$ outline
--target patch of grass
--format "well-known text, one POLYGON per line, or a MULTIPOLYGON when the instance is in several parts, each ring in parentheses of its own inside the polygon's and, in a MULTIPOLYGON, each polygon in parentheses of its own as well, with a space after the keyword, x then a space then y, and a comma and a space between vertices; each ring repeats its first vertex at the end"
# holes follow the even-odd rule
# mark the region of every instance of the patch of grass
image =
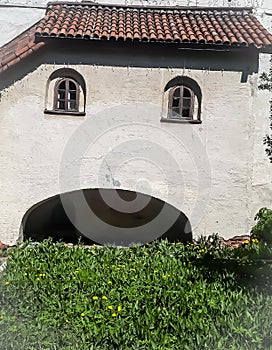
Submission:
POLYGON ((255 265, 251 263, 264 255, 271 258, 271 248, 265 245, 249 244, 239 250, 219 249, 215 240, 201 240, 198 245, 171 244, 166 242, 155 242, 147 246, 120 249, 109 247, 89 249, 79 245, 69 248, 60 243, 54 244, 49 239, 37 245, 27 247, 27 243, 10 251, 6 270, 0 274, 0 332, 0 350, 22 349, 27 350, 33 349, 128 350, 152 349, 161 350, 227 349, 244 350, 272 349, 271 333, 272 295, 270 288, 271 276, 271 266, 268 262, 265 270, 262 263, 255 265), (261 289, 256 277, 262 269, 264 277, 261 289), (249 285, 243 282, 251 279, 255 281, 249 285), (255 274, 252 279, 252 270, 255 274))

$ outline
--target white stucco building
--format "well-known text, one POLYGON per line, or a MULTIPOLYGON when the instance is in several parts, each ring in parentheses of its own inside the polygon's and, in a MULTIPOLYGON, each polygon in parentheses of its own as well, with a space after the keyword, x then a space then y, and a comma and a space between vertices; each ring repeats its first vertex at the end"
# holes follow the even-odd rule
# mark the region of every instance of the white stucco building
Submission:
MULTIPOLYGON (((269 128, 269 97, 267 93, 258 91, 258 75, 266 68, 271 50, 272 38, 248 8, 215 8, 203 3, 200 7, 185 8, 183 2, 174 7, 145 6, 141 4, 121 6, 101 5, 90 3, 53 3, 49 5, 45 16, 42 2, 31 2, 32 10, 28 7, 10 7, 7 11, 28 11, 29 17, 17 19, 19 27, 26 30, 21 34, 7 31, 6 41, 13 39, 0 49, 0 88, 1 92, 0 133, 1 194, 0 241, 11 244, 24 235, 47 234, 54 229, 62 231, 67 222, 63 215, 62 205, 77 231, 99 243, 106 243, 108 231, 120 242, 127 243, 131 240, 148 241, 163 235, 176 222, 173 235, 177 238, 179 230, 187 231, 178 238, 185 239, 192 229, 194 236, 218 233, 226 238, 239 234, 249 233, 254 215, 260 207, 272 205, 271 166, 265 154, 262 141, 269 128), (106 191, 100 193, 88 191, 95 188, 137 191, 138 196, 120 192, 122 198, 106 191), (87 202, 92 206, 87 209, 78 189, 86 189, 87 202), (139 193, 148 194, 162 201, 143 196, 139 193), (63 198, 54 196, 74 192, 63 198), (186 217, 191 225, 186 226, 186 217), (163 203, 168 203, 177 210, 163 203)), ((259 9, 255 14, 269 29, 269 18, 259 9)))

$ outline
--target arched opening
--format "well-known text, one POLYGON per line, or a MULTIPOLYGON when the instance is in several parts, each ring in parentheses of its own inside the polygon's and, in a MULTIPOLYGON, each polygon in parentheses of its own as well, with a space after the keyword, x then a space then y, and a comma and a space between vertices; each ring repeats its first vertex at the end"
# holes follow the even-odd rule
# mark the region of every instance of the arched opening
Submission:
POLYGON ((25 213, 22 222, 22 231, 24 240, 29 239, 40 241, 51 236, 54 241, 63 241, 67 243, 77 243, 79 239, 85 244, 104 244, 128 246, 134 243, 143 244, 154 240, 167 239, 171 242, 188 242, 192 240, 191 226, 187 216, 176 208, 161 200, 138 192, 116 189, 85 189, 54 196, 36 204, 25 213))
POLYGON ((50 76, 47 82, 46 88, 45 101, 45 108, 44 113, 49 114, 68 114, 80 116, 85 116, 86 100, 86 86, 85 81, 82 75, 73 69, 69 68, 62 68, 53 72, 50 76))
POLYGON ((202 92, 200 87, 198 83, 194 80, 186 76, 177 76, 169 81, 166 85, 164 89, 163 100, 163 119, 167 118, 170 119, 178 119, 191 122, 200 123, 201 121, 202 92))

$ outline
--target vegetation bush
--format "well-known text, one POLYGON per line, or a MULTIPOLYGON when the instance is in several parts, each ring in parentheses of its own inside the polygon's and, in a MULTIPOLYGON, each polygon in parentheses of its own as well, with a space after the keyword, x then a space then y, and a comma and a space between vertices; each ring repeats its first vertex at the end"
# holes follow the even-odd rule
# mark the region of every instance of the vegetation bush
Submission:
POLYGON ((20 247, 10 250, 6 269, 0 274, 0 332, 0 350, 22 349, 27 350, 33 349, 128 350, 154 349, 158 350, 231 349, 247 350, 272 349, 271 317, 272 309, 271 276, 271 265, 253 265, 253 259, 266 255, 271 257, 272 248, 260 243, 249 243, 243 248, 233 250, 229 248, 219 249, 219 240, 214 236, 186 246, 177 243, 157 242, 140 247, 127 248, 101 247, 89 249, 81 245, 68 247, 61 243, 54 244, 49 239, 37 245, 27 243, 20 247), (251 266, 252 270, 236 271, 236 267, 251 266), (262 284, 258 287, 257 278, 262 275, 262 284), (243 279, 255 281, 245 286, 243 279), (228 265, 226 261, 234 261, 236 265, 228 265))
POLYGON ((264 207, 260 209, 258 213, 256 214, 255 219, 257 223, 252 229, 251 233, 251 237, 267 243, 271 245, 272 243, 272 210, 264 207))
MULTIPOLYGON (((270 123, 270 129, 271 133, 266 135, 263 140, 265 146, 266 146, 265 150, 268 157, 270 161, 271 164, 272 162, 272 100, 270 100, 270 117, 269 115, 270 123)), ((260 76, 261 82, 259 86, 259 89, 269 91, 271 94, 272 90, 272 57, 270 60, 270 66, 269 73, 264 73, 260 76)))

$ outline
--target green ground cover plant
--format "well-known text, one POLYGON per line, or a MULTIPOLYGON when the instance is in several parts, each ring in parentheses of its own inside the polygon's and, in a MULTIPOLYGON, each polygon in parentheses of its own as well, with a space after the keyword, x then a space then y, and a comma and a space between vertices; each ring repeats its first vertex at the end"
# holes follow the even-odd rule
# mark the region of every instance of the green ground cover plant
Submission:
POLYGON ((265 207, 261 208, 255 216, 256 225, 252 228, 251 234, 252 238, 254 238, 272 245, 272 210, 265 207))
POLYGON ((22 246, 9 250, 7 267, 0 275, 0 350, 25 349, 56 349, 105 350, 118 349, 147 350, 151 349, 162 350, 226 349, 245 350, 272 349, 272 311, 271 268, 272 248, 255 240, 238 249, 220 248, 218 238, 214 236, 186 246, 177 243, 161 242, 130 248, 99 247, 87 248, 80 244, 72 247, 46 240, 40 244, 32 245, 27 242, 22 246))

